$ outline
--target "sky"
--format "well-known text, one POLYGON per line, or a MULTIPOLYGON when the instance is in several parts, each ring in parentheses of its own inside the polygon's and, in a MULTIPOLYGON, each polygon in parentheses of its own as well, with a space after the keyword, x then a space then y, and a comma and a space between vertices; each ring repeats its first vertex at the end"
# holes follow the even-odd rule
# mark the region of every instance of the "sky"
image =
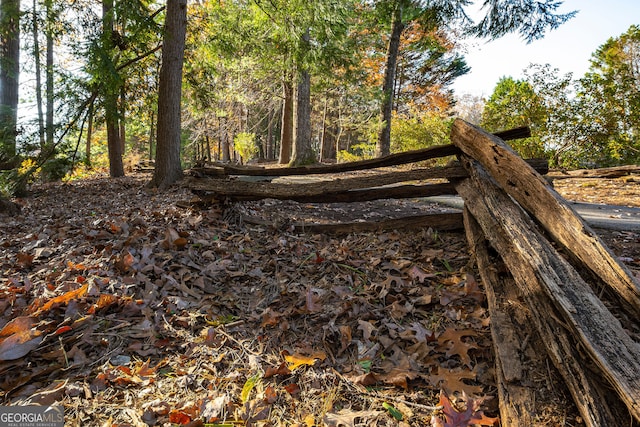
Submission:
POLYGON ((632 24, 640 25, 640 0, 565 0, 557 12, 564 13, 577 10, 577 15, 557 29, 547 33, 543 39, 527 44, 516 34, 511 34, 494 41, 489 41, 478 39, 467 41, 467 51, 464 56, 471 70, 467 75, 460 77, 453 83, 452 88, 458 96, 469 94, 476 96, 489 97, 501 77, 524 78, 523 70, 531 64, 549 64, 554 68, 559 69, 561 75, 571 72, 574 79, 580 78, 588 71, 591 55, 611 37, 617 37, 626 32, 632 24))

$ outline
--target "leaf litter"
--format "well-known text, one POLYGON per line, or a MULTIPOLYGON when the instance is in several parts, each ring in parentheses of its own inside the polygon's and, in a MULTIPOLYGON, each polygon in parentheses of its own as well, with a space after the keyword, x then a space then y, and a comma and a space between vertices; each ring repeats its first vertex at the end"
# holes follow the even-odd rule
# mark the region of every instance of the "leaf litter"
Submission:
MULTIPOLYGON (((33 196, 22 200, 22 217, 2 217, 0 305, 0 395, 2 404, 64 404, 67 425, 98 426, 188 425, 229 426, 410 426, 497 425, 497 406, 488 316, 483 292, 475 278, 463 235, 429 230, 353 234, 342 236, 297 234, 286 229, 242 224, 234 213, 217 206, 190 209, 176 207, 191 194, 180 186, 162 194, 144 189, 145 177, 135 176, 119 179, 101 179, 36 187, 33 196)), ((253 204, 252 210, 267 216, 278 207, 273 202, 253 204)))

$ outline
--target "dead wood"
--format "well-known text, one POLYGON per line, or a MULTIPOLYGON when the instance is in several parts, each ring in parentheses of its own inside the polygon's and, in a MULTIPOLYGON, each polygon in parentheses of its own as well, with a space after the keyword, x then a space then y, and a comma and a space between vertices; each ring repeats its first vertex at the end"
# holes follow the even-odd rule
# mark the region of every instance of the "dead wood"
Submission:
MULTIPOLYGON (((419 181, 440 178, 454 181, 469 176, 462 166, 449 166, 445 167, 425 168, 411 170, 335 179, 301 183, 278 183, 244 180, 228 180, 197 178, 190 178, 185 184, 204 200, 221 199, 225 198, 234 201, 246 201, 267 198, 305 202, 349 202, 366 201, 387 198, 405 198, 433 196, 447 194, 455 194, 455 187, 450 184, 431 184, 384 187, 388 185, 411 181, 419 181)), ((544 173, 548 168, 547 160, 534 159, 528 161, 531 166, 544 173)))
POLYGON ((494 348, 496 367, 496 381, 498 389, 501 424, 503 427, 533 425, 533 421, 536 414, 534 381, 529 376, 529 370, 536 368, 530 364, 523 365, 521 355, 523 344, 518 335, 517 331, 521 329, 512 315, 512 308, 517 297, 511 295, 512 301, 508 300, 515 287, 512 277, 500 276, 496 268, 496 263, 491 260, 488 251, 488 245, 481 228, 467 208, 464 208, 464 225, 471 254, 475 258, 485 289, 491 321, 491 331, 494 348))
POLYGON ((191 169, 196 175, 211 176, 243 175, 250 176, 288 176, 297 175, 330 174, 355 171, 413 163, 441 157, 451 156, 460 153, 459 149, 449 144, 394 154, 384 157, 353 162, 327 165, 315 165, 296 167, 289 167, 267 168, 251 166, 240 166, 217 164, 213 167, 191 169))
MULTIPOLYGON (((471 213, 465 207, 464 224, 471 253, 475 258, 485 289, 491 321, 491 330, 494 348, 501 425, 514 427, 534 425, 536 417, 543 417, 543 410, 537 397, 540 390, 536 383, 536 373, 548 371, 544 357, 537 349, 544 348, 544 354, 566 369, 562 373, 563 378, 568 376, 572 389, 582 391, 576 404, 581 406, 581 414, 589 425, 599 426, 604 425, 630 424, 628 413, 620 401, 611 401, 609 391, 584 369, 586 365, 581 357, 577 357, 571 347, 573 340, 566 329, 556 321, 556 316, 549 317, 539 313, 533 313, 519 294, 513 276, 506 271, 498 272, 503 259, 490 256, 488 242, 481 227, 471 213)), ((547 302, 542 302, 544 309, 554 313, 554 308, 547 302)))
POLYGON ((276 228, 280 228, 284 226, 292 227, 294 231, 301 232, 343 234, 390 230, 400 230, 424 228, 432 228, 441 231, 460 230, 463 226, 462 214, 457 212, 438 214, 417 215, 406 217, 364 222, 330 223, 321 223, 295 222, 291 224, 277 224, 263 219, 259 217, 247 216, 243 216, 242 220, 247 223, 268 226, 276 228))
POLYGON ((540 232, 534 223, 509 196, 493 180, 476 161, 464 157, 464 163, 472 177, 458 185, 458 191, 494 248, 499 252, 514 278, 524 299, 534 314, 532 318, 548 349, 549 354, 569 387, 577 406, 588 425, 620 425, 620 420, 613 421, 608 407, 602 399, 604 395, 597 383, 585 369, 587 365, 581 357, 582 351, 588 356, 593 366, 610 385, 635 419, 640 421, 640 346, 629 337, 618 321, 608 310, 589 286, 567 261, 563 259, 540 232), (581 353, 574 339, 580 343, 581 353))
POLYGON ((336 183, 330 181, 311 184, 296 184, 256 183, 241 181, 231 181, 209 180, 205 182, 198 182, 190 184, 193 192, 204 201, 212 200, 249 201, 269 198, 280 200, 292 200, 304 203, 321 203, 354 202, 368 201, 382 199, 424 197, 448 194, 452 194, 456 191, 454 185, 449 183, 418 185, 410 185, 364 189, 334 191, 330 190, 336 183))
MULTIPOLYGON (((456 155, 460 153, 459 149, 452 144, 435 146, 422 149, 388 155, 384 157, 353 162, 327 165, 315 165, 296 167, 287 167, 269 168, 250 166, 239 166, 215 163, 213 167, 201 167, 191 169, 193 174, 205 176, 223 176, 234 175, 257 176, 285 176, 319 174, 331 174, 407 164, 443 157, 456 155)), ((530 136, 530 131, 527 126, 495 133, 495 135, 505 140, 521 138, 530 136)))
POLYGON ((504 190, 535 218, 557 243, 568 249, 581 263, 581 267, 590 270, 604 282, 620 299, 632 318, 640 317, 640 287, 627 268, 618 261, 595 233, 562 197, 551 187, 549 183, 524 161, 500 139, 458 118, 454 123, 452 129, 452 142, 466 154, 480 162, 504 190))
POLYGON ((613 179, 636 174, 640 174, 640 166, 636 165, 625 165, 625 166, 591 169, 584 169, 568 171, 555 171, 550 177, 555 180, 560 179, 592 178, 613 179))

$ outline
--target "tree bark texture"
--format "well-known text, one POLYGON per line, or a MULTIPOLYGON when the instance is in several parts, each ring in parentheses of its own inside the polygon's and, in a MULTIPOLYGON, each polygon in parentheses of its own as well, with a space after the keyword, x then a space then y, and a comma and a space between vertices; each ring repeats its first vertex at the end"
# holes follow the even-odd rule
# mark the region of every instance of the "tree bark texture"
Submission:
POLYGON ((53 0, 45 0, 45 5, 47 21, 45 33, 46 33, 46 86, 45 90, 46 104, 46 117, 45 121, 46 135, 46 144, 51 147, 54 143, 54 57, 54 27, 53 0))
MULTIPOLYGON (((310 97, 311 81, 310 74, 308 69, 302 69, 299 74, 299 78, 296 93, 296 103, 294 124, 295 126, 295 136, 294 140, 292 158, 289 164, 292 166, 306 165, 316 163, 317 160, 311 142, 311 104, 310 97)), ((309 36, 308 30, 303 38, 308 44, 309 36)))
MULTIPOLYGON (((498 273, 509 268, 500 269, 503 262, 499 255, 492 258, 489 254, 489 244, 482 229, 469 210, 465 207, 464 224, 470 249, 475 258, 485 288, 491 320, 491 327, 496 363, 496 379, 500 404, 501 425, 515 427, 535 425, 535 420, 539 410, 536 406, 536 395, 541 392, 537 384, 541 372, 548 372, 547 356, 555 361, 563 378, 568 378, 567 387, 579 396, 575 403, 589 426, 614 426, 619 424, 630 425, 630 420, 626 408, 608 392, 607 388, 585 368, 586 364, 580 353, 572 349, 573 337, 557 320, 557 315, 551 303, 541 295, 540 299, 534 298, 529 306, 521 296, 513 276, 508 273, 498 273), (540 354, 539 348, 543 348, 547 351, 540 354)), ((489 213, 483 210, 481 216, 489 213)))
MULTIPOLYGON (((124 169, 122 157, 122 147, 120 137, 120 131, 118 117, 118 101, 119 91, 118 76, 110 76, 109 80, 110 84, 102 85, 103 89, 105 112, 105 118, 107 134, 107 142, 110 176, 113 177, 119 177, 124 176, 124 169)), ((103 28, 102 41, 105 54, 110 54, 113 49, 113 44, 112 35, 114 27, 114 19, 113 12, 114 0, 103 0, 103 28)))
POLYGON ((286 75, 283 84, 283 102, 282 111, 281 134, 281 139, 279 157, 278 163, 283 164, 288 164, 291 159, 291 152, 293 145, 293 86, 290 79, 286 75))
POLYGON ((181 103, 182 75, 187 19, 187 0, 168 0, 166 13, 164 42, 162 52, 162 64, 159 83, 157 138, 155 170, 151 185, 161 188, 165 188, 173 184, 182 177, 182 171, 180 154, 181 150, 181 103))
POLYGON ((509 195, 538 220, 555 241, 567 249, 581 261, 583 268, 592 272, 603 280, 607 286, 619 299, 632 318, 640 318, 640 286, 626 267, 620 263, 596 234, 573 209, 550 185, 547 181, 524 161, 502 140, 473 125, 458 119, 453 123, 451 141, 466 154, 478 160, 509 195))
MULTIPOLYGON (((463 227, 462 215, 457 212, 453 213, 419 215, 375 221, 335 223, 325 223, 295 222, 292 224, 287 224, 287 229, 291 226, 295 232, 343 234, 389 230, 431 228, 443 231, 454 230, 458 230, 463 227)), ((278 228, 278 224, 260 218, 242 215, 242 220, 248 223, 273 227, 278 228)))
POLYGON ((32 10, 33 22, 32 26, 33 46, 33 53, 35 65, 36 96, 37 112, 38 134, 40 147, 44 150, 45 144, 45 128, 42 93, 41 61, 40 54, 39 29, 37 4, 37 0, 33 0, 32 10))
POLYGON ((390 143, 391 123, 393 104, 393 94, 400 43, 400 38, 405 26, 402 20, 402 2, 398 2, 393 15, 391 36, 389 41, 382 93, 383 99, 381 109, 381 127, 376 145, 375 156, 380 157, 390 154, 390 143))
POLYGON ((0 147, 7 158, 13 158, 16 154, 17 119, 20 61, 20 0, 1 0, 0 5, 0 147))
POLYGON ((491 244, 501 255, 514 278, 523 297, 534 313, 538 329, 556 366, 563 376, 583 417, 589 425, 620 425, 607 422, 609 408, 601 408, 603 395, 593 383, 592 374, 583 369, 587 364, 583 357, 588 357, 593 366, 615 391, 633 417, 640 421, 640 345, 632 340, 622 326, 578 273, 550 244, 520 207, 505 193, 475 160, 467 159, 463 162, 472 177, 456 186, 469 210, 478 221, 491 244))

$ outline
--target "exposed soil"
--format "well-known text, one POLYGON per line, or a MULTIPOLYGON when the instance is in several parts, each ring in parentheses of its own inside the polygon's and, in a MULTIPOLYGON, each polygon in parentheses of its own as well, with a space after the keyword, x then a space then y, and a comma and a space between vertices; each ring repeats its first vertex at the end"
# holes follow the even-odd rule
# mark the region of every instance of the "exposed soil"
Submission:
MULTIPOLYGON (((342 426, 434 426, 443 413, 441 390, 448 392, 452 400, 464 404, 463 392, 480 405, 489 426, 491 416, 497 416, 491 340, 486 302, 468 253, 464 234, 434 230, 390 231, 336 236, 290 232, 287 222, 311 218, 317 221, 353 221, 438 211, 444 208, 411 201, 385 201, 327 206, 270 201, 201 208, 178 208, 192 195, 182 186, 160 194, 143 188, 148 177, 138 175, 116 180, 100 179, 35 187, 32 196, 16 201, 23 207, 21 215, 0 215, 0 404, 61 403, 65 408, 67 425, 189 425, 342 426), (273 220, 274 227, 250 225, 242 222, 243 212, 273 220)), ((551 370, 539 374, 540 425, 582 425, 563 386, 551 370)), ((604 239, 629 267, 640 268, 640 236, 633 232, 601 232, 604 239)), ((611 203, 614 189, 562 181, 555 184, 559 192, 573 199, 611 203)), ((639 183, 619 183, 625 197, 636 197, 639 183)), ((543 353, 531 350, 530 357, 544 357, 543 353)))

